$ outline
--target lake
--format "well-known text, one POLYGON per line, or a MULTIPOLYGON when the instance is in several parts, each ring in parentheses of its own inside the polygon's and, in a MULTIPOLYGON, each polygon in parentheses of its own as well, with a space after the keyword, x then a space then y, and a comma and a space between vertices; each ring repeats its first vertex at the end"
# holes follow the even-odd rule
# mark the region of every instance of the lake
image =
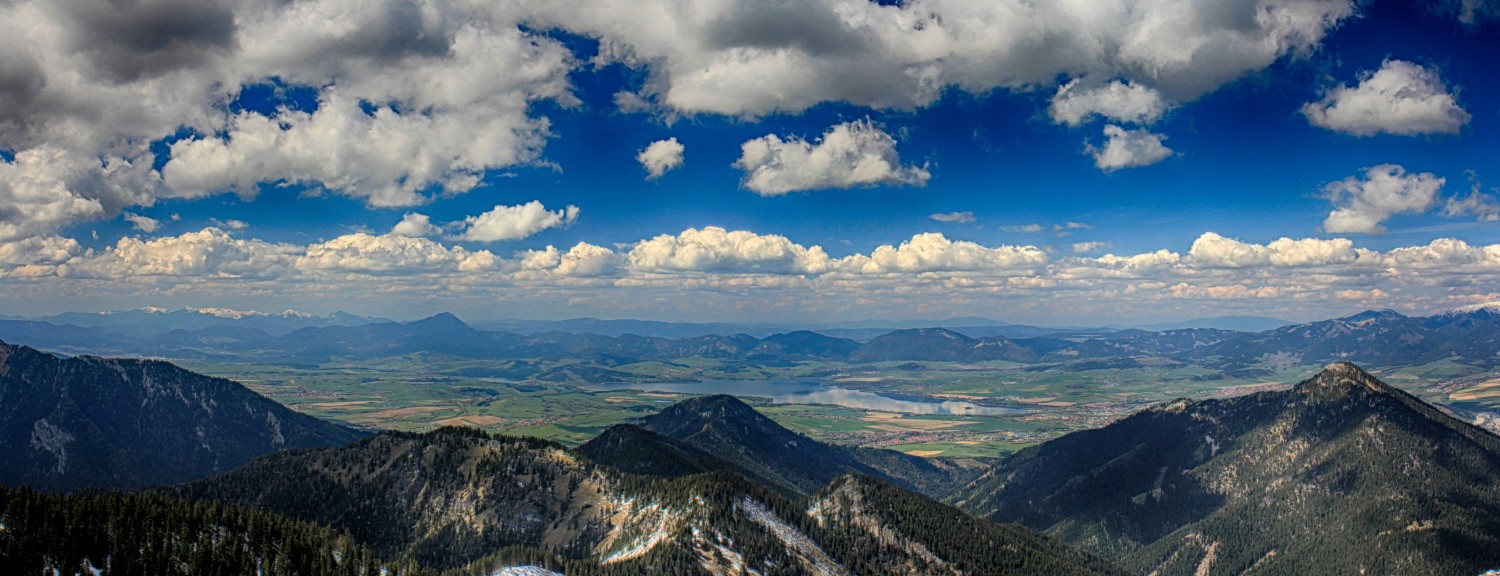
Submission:
POLYGON ((812 404, 835 405, 854 409, 915 414, 944 415, 1004 415, 1028 412, 1025 408, 984 406, 962 401, 940 400, 917 397, 898 397, 877 393, 829 386, 816 379, 770 379, 766 380, 708 380, 697 382, 665 383, 615 383, 584 386, 588 390, 599 391, 635 390, 690 394, 729 394, 734 396, 768 398, 776 404, 812 404))

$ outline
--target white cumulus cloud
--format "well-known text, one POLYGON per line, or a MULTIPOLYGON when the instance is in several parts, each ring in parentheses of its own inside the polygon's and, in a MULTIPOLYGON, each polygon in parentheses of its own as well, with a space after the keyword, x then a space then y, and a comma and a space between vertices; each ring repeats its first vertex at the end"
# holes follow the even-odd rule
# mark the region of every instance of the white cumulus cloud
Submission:
POLYGON ((22 267, 38 265, 44 266, 66 263, 82 252, 80 245, 73 239, 52 235, 50 236, 33 236, 6 242, 0 242, 0 266, 11 267, 22 267))
POLYGON ((1189 253, 1195 265, 1212 268, 1246 268, 1272 266, 1285 267, 1320 266, 1351 263, 1360 257, 1360 252, 1354 248, 1352 241, 1343 238, 1327 239, 1305 238, 1301 239, 1281 238, 1265 245, 1244 242, 1207 231, 1194 241, 1189 253))
POLYGON ((1054 122, 1071 126, 1078 126, 1096 117, 1102 117, 1115 122, 1148 125, 1158 121, 1171 106, 1161 93, 1152 88, 1139 84, 1115 80, 1103 85, 1088 85, 1081 79, 1076 79, 1060 86, 1052 99, 1048 112, 1054 122))
POLYGON ((1142 129, 1128 130, 1116 125, 1111 124, 1104 127, 1105 143, 1102 147, 1096 147, 1091 144, 1087 147, 1088 153, 1094 158, 1096 167, 1107 172, 1123 169, 1148 166, 1166 159, 1175 153, 1163 143, 1165 136, 1142 129))
POLYGON ((882 185, 901 185, 924 186, 931 176, 925 167, 903 165, 897 152, 895 139, 869 120, 859 120, 834 125, 817 141, 811 142, 795 137, 785 139, 773 134, 742 143, 742 154, 733 166, 745 172, 743 183, 745 187, 763 196, 775 196, 797 191, 882 185))
MULTIPOLYGON (((583 66, 619 63, 642 72, 644 84, 620 100, 634 110, 753 117, 834 102, 889 110, 927 106, 953 90, 978 94, 1051 88, 1060 77, 1111 78, 1185 102, 1285 57, 1314 50, 1327 33, 1356 11, 1352 0, 1239 0, 1202 6, 1173 0, 1130 0, 1109 4, 920 0, 894 5, 838 0, 795 2, 715 1, 683 10, 675 0, 592 0, 585 5, 541 0, 490 3, 393 0, 303 0, 299 2, 155 0, 107 3, 18 0, 0 3, 0 145, 16 157, 0 166, 0 239, 50 235, 79 222, 117 217, 127 208, 152 206, 158 198, 197 198, 231 191, 249 198, 264 188, 290 183, 354 198, 372 207, 403 207, 470 190, 496 169, 539 164, 553 127, 533 106, 542 101, 576 105, 568 73, 583 66), (255 110, 233 106, 249 87, 315 91, 316 106, 255 110), (600 40, 599 54, 583 63, 561 42, 536 30, 556 29, 600 40), (165 139, 171 143, 162 159, 148 145, 165 139)), ((927 171, 877 154, 857 170, 806 180, 806 174, 771 177, 764 190, 926 182, 927 171)))
POLYGON ((997 89, 1028 90, 1053 85, 1059 77, 1122 78, 1152 86, 1176 100, 1189 100, 1292 54, 1311 52, 1338 23, 1356 12, 1350 0, 1233 0, 1203 4, 1169 0, 1125 0, 1117 2, 1068 2, 916 0, 895 5, 839 0, 784 2, 733 0, 696 4, 688 11, 672 0, 605 0, 580 11, 574 3, 526 0, 502 4, 538 27, 557 27, 603 39, 600 62, 618 62, 650 71, 645 86, 630 101, 637 109, 642 98, 677 112, 756 116, 777 112, 797 113, 823 102, 845 102, 859 106, 908 109, 932 104, 952 88, 980 95, 997 89))
POLYGON ((392 229, 391 234, 398 236, 418 237, 432 235, 438 230, 431 224, 429 216, 419 213, 411 212, 405 214, 401 220, 392 229))
POLYGON ((1305 104, 1301 110, 1312 125, 1357 136, 1369 136, 1381 133, 1411 136, 1429 134, 1449 134, 1457 132, 1470 121, 1471 115, 1461 107, 1435 71, 1413 63, 1400 60, 1386 60, 1377 72, 1363 74, 1358 86, 1341 85, 1329 91, 1321 101, 1305 104))
POLYGON ((448 247, 429 239, 390 235, 373 235, 365 233, 355 233, 338 237, 328 241, 307 246, 303 255, 296 260, 296 266, 299 270, 311 272, 346 272, 376 275, 395 275, 446 271, 473 272, 494 268, 500 260, 487 250, 469 251, 460 246, 448 247))
POLYGON ((119 279, 124 278, 158 276, 192 277, 205 279, 222 278, 271 279, 286 275, 300 248, 294 245, 267 242, 262 240, 233 238, 229 232, 211 227, 177 236, 150 239, 122 238, 106 252, 69 266, 69 275, 119 279))
POLYGON ((50 236, 57 229, 74 222, 117 215, 124 206, 150 204, 159 182, 150 166, 119 159, 90 158, 68 150, 49 145, 19 151, 9 163, 0 159, 0 241, 13 240, 35 235, 50 236))
POLYGON ((1018 273, 1044 264, 1048 258, 1043 251, 1033 246, 1003 246, 989 248, 974 242, 950 240, 941 233, 922 233, 914 236, 898 246, 884 245, 878 247, 868 255, 854 255, 841 260, 841 267, 856 272, 870 274, 953 271, 1012 271, 1018 273))
POLYGON ((1323 222, 1323 229, 1330 233, 1384 234, 1385 229, 1382 223, 1393 215, 1424 213, 1438 204, 1438 194, 1446 180, 1431 173, 1408 174, 1401 165, 1383 164, 1366 169, 1364 178, 1354 176, 1326 185, 1324 192, 1335 207, 1323 222))
POLYGON ((747 231, 729 231, 723 228, 710 226, 700 229, 690 228, 674 236, 664 234, 636 243, 627 254, 628 264, 635 270, 651 272, 705 272, 783 274, 817 274, 827 271, 831 265, 830 259, 820 246, 804 247, 783 236, 771 234, 763 235, 747 231))
POLYGON ((575 103, 566 74, 578 63, 563 44, 519 27, 515 17, 446 2, 311 0, 292 3, 161 0, 108 3, 21 0, 0 4, 0 140, 0 149, 15 151, 15 161, 0 163, 0 237, 47 235, 76 222, 117 217, 125 207, 153 205, 159 197, 195 198, 227 191, 252 197, 262 185, 292 183, 358 198, 372 206, 407 206, 474 187, 484 171, 534 162, 550 134, 550 123, 530 108, 538 100, 575 103), (256 112, 231 107, 248 87, 272 82, 288 89, 319 91, 317 107, 256 112), (148 144, 165 138, 170 142, 166 158, 158 158, 148 144), (7 202, 11 192, 25 195, 26 203, 7 202), (161 174, 151 167, 165 160, 161 174))
POLYGON ((570 225, 578 218, 579 210, 577 206, 569 205, 562 209, 550 211, 539 201, 534 200, 525 204, 509 206, 499 205, 491 210, 479 215, 466 218, 464 232, 457 237, 462 240, 478 242, 493 242, 525 238, 550 228, 570 225))
POLYGON ((667 172, 683 165, 685 147, 674 137, 652 142, 637 155, 636 159, 648 173, 648 179, 654 179, 659 178, 667 172))
POLYGON ((567 277, 593 277, 609 275, 617 272, 622 262, 621 255, 608 248, 581 242, 566 251, 562 251, 550 245, 541 250, 530 250, 516 254, 523 271, 544 271, 567 277))

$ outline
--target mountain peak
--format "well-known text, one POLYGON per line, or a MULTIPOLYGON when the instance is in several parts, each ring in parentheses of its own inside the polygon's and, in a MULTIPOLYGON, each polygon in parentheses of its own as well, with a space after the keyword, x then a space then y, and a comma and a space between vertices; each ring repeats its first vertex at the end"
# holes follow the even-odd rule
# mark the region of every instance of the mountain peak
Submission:
POLYGON ((1340 319, 1340 320, 1353 323, 1385 319, 1396 319, 1405 318, 1405 316, 1391 309, 1382 309, 1380 310, 1368 310, 1346 317, 1340 319))
POLYGON ((673 404, 648 420, 659 427, 680 429, 685 425, 701 426, 715 423, 734 422, 748 423, 769 420, 743 401, 731 395, 723 394, 717 394, 686 399, 673 404))
POLYGON ((1387 394, 1393 391, 1391 387, 1353 363, 1340 361, 1330 364, 1313 377, 1299 384, 1296 389, 1305 393, 1322 397, 1329 393, 1337 394, 1335 399, 1344 397, 1348 392, 1361 389, 1380 394, 1387 394))
POLYGON ((1336 380, 1347 385, 1361 385, 1373 388, 1381 383, 1376 378, 1352 362, 1340 361, 1326 365, 1312 380, 1332 381, 1336 380))
POLYGON ((467 331, 471 329, 467 324, 451 313, 447 312, 441 312, 425 318, 407 323, 409 326, 453 328, 467 331))
POLYGON ((1500 315, 1500 301, 1492 302, 1482 303, 1453 308, 1434 315, 1437 317, 1444 317, 1485 314, 1486 315, 1500 315))

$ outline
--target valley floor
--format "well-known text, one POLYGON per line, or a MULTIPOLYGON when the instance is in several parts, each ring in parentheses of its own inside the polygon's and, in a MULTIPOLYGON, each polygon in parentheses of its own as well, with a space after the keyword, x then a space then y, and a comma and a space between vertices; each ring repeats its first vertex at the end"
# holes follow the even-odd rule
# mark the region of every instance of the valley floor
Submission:
MULTIPOLYGON (((190 370, 236 380, 301 412, 373 428, 424 431, 447 425, 473 426, 491 431, 538 436, 576 446, 611 425, 649 414, 685 396, 682 388, 744 395, 778 423, 817 439, 840 444, 889 448, 924 457, 953 458, 994 457, 1080 429, 1097 428, 1156 403, 1182 397, 1198 399, 1233 396, 1285 388, 1319 371, 1322 365, 1265 365, 1225 372, 1201 366, 1166 362, 1117 367, 1079 363, 1037 366, 1006 363, 891 362, 867 364, 808 362, 772 366, 700 358, 610 366, 612 372, 631 375, 623 389, 601 390, 580 376, 556 381, 504 378, 513 363, 457 360, 423 354, 371 361, 304 366, 178 361, 190 370), (754 395, 759 381, 788 379, 904 400, 891 409, 821 397, 817 402, 777 403, 754 395), (1001 413, 964 413, 963 405, 1009 408, 1001 413), (958 410, 944 409, 942 402, 957 403, 958 410)), ((1500 373, 1445 360, 1417 366, 1371 370, 1379 377, 1466 420, 1500 432, 1500 373)), ((552 372, 588 374, 589 364, 557 360, 552 372)))

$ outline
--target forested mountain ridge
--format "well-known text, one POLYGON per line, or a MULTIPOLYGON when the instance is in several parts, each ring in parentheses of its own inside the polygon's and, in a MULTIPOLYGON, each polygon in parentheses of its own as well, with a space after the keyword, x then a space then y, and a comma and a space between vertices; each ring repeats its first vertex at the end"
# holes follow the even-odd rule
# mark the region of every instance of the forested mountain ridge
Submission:
POLYGON ((1139 571, 1163 574, 1263 574, 1352 573, 1474 574, 1500 566, 1500 438, 1452 418, 1347 363, 1340 362, 1289 390, 1218 400, 1169 402, 1097 430, 1078 432, 1020 451, 962 490, 952 499, 961 507, 993 520, 1021 522, 1139 571))
MULTIPOLYGON (((427 434, 384 433, 346 447, 276 454, 229 473, 168 490, 171 495, 258 508, 346 531, 380 557, 480 575, 514 563, 541 564, 573 576, 596 574, 738 574, 753 570, 762 574, 848 574, 927 575, 917 567, 936 562, 973 567, 968 574, 1116 574, 1110 564, 1018 527, 990 531, 987 523, 914 493, 902 497, 910 513, 942 518, 941 525, 972 523, 972 530, 998 538, 996 549, 955 552, 934 547, 890 546, 877 541, 881 535, 820 524, 804 502, 761 487, 734 474, 717 472, 670 478, 639 476, 600 466, 559 445, 540 440, 491 436, 477 430, 446 428, 427 434), (1019 573, 1004 566, 1025 566, 1038 569, 1019 573), (885 550, 879 558, 866 557, 864 551, 885 550)), ((909 530, 915 542, 933 542, 941 536, 909 530)), ((895 526, 901 519, 881 520, 895 526)))
MULTIPOLYGON (((642 428, 696 448, 732 465, 727 471, 737 472, 801 495, 812 494, 843 473, 855 472, 872 476, 927 494, 941 494, 978 473, 952 462, 928 460, 889 450, 845 447, 823 443, 785 428, 737 398, 727 395, 711 395, 682 400, 638 422, 642 428)), ((614 461, 619 455, 595 450, 600 456, 614 461)))
POLYGON ((262 455, 280 450, 347 444, 365 433, 297 413, 232 381, 203 376, 161 361, 88 357, 62 358, 26 347, 0 343, 0 484, 11 486, 28 485, 45 490, 68 490, 89 487, 119 488, 178 483, 238 467, 262 455))

